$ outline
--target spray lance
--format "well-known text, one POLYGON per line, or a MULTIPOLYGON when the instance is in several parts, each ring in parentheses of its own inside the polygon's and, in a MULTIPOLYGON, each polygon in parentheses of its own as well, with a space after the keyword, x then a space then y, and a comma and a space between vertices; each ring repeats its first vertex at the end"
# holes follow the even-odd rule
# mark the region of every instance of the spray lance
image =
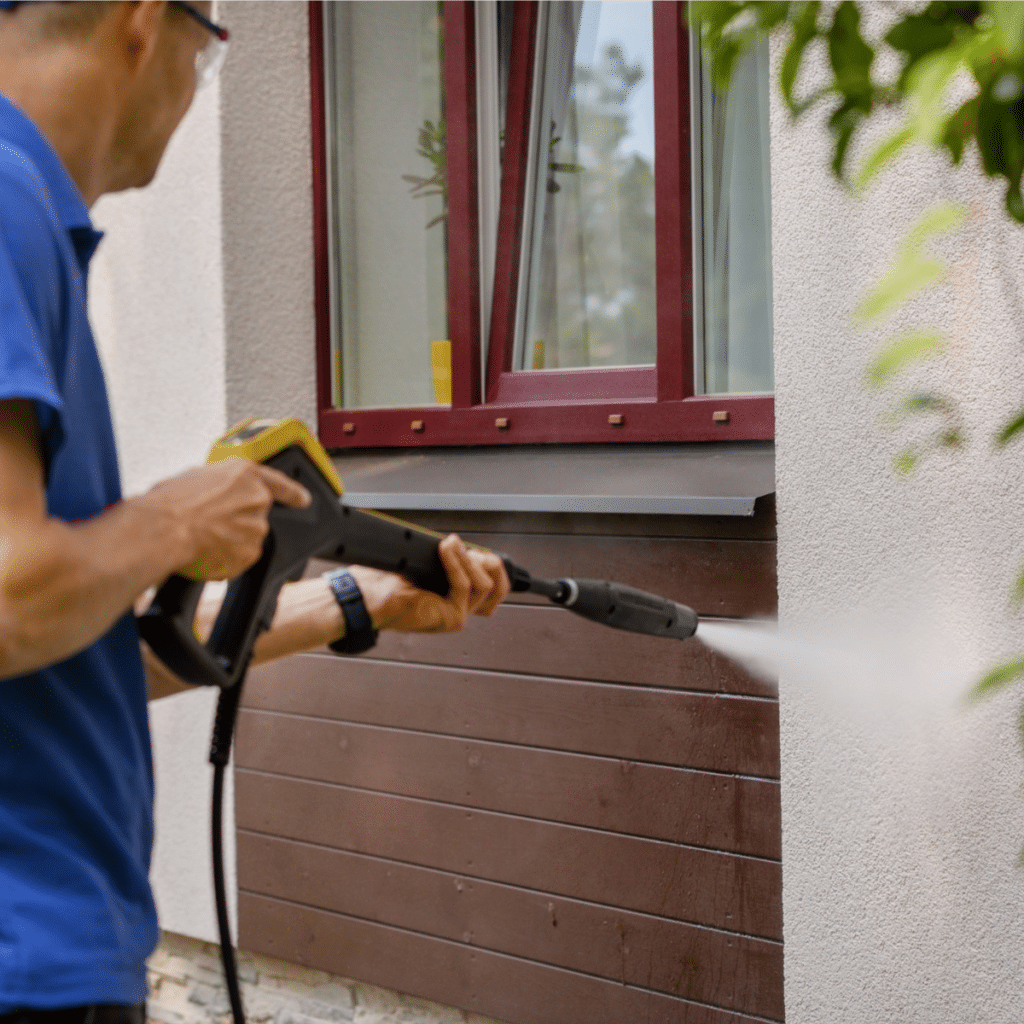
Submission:
MULTIPOLYGON (((250 419, 233 428, 214 444, 207 462, 241 457, 271 466, 303 485, 313 497, 309 507, 298 509, 275 504, 269 514, 269 530, 259 560, 229 584, 210 634, 205 641, 196 634, 195 616, 205 583, 173 575, 161 585, 147 611, 138 619, 141 636, 165 665, 186 683, 220 687, 209 760, 214 768, 212 823, 214 882, 222 957, 234 1024, 244 1024, 228 918, 221 839, 223 783, 244 678, 259 634, 270 627, 282 585, 300 579, 310 558, 364 565, 401 574, 420 588, 444 596, 450 588, 437 546, 443 535, 379 512, 351 507, 342 501, 343 486, 325 450, 300 420, 273 421, 250 419)), ((693 636, 699 617, 688 607, 619 583, 585 579, 540 579, 501 556, 513 590, 541 595, 576 614, 617 629, 680 640, 693 636)))

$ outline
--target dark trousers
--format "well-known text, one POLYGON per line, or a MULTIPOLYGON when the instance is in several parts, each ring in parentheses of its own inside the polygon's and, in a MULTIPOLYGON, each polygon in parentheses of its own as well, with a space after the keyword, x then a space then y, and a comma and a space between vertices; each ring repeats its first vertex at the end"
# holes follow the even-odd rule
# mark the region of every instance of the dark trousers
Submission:
POLYGON ((145 1007, 121 1004, 98 1004, 96 1005, 47 1010, 24 1009, 7 1014, 0 1015, 0 1024, 146 1024, 145 1007))

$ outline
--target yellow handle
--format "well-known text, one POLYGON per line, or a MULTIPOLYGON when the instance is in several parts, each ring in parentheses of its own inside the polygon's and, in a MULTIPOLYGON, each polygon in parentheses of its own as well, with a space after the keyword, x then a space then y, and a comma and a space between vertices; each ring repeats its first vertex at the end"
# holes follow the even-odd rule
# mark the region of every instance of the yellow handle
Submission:
POLYGON ((216 441, 210 451, 207 462, 214 463, 230 458, 241 458, 256 462, 265 462, 288 447, 295 446, 302 448, 340 497, 343 492, 342 483, 327 453, 305 424, 294 418, 277 421, 250 418, 235 426, 216 441))

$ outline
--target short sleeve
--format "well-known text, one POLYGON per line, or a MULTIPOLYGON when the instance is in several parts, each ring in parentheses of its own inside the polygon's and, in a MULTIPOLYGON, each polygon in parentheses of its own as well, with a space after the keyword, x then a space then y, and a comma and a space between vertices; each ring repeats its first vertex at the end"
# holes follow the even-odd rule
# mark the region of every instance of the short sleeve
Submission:
POLYGON ((27 399, 36 402, 42 436, 44 463, 50 466, 63 441, 63 403, 56 382, 55 366, 61 328, 61 293, 64 274, 59 250, 43 207, 23 182, 11 179, 0 163, 0 399, 27 399))

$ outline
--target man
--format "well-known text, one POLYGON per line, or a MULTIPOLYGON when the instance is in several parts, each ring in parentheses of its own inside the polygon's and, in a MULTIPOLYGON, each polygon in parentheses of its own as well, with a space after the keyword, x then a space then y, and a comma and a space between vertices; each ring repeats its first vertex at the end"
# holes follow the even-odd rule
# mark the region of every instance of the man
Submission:
MULTIPOLYGON (((234 577, 258 557, 273 501, 300 507, 309 500, 303 488, 269 468, 235 460, 177 475, 138 497, 122 500, 103 378, 85 312, 85 273, 100 236, 91 227, 87 209, 103 194, 148 184, 200 81, 215 71, 227 35, 209 21, 210 4, 177 2, 0 3, 0 1023, 141 1024, 145 994, 145 961, 159 935, 147 876, 152 836, 152 772, 146 710, 147 674, 131 608, 142 594, 175 571, 204 581, 234 577)), ((343 606, 327 580, 302 581, 283 590, 275 623, 256 648, 257 662, 338 640, 360 650, 373 641, 370 627, 436 631, 461 628, 469 613, 490 614, 507 593, 508 583, 497 557, 470 551, 453 535, 440 544, 452 591, 446 600, 417 590, 399 577, 354 566, 343 606)), ((149 658, 149 697, 183 688, 149 658)))

